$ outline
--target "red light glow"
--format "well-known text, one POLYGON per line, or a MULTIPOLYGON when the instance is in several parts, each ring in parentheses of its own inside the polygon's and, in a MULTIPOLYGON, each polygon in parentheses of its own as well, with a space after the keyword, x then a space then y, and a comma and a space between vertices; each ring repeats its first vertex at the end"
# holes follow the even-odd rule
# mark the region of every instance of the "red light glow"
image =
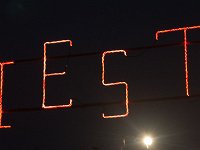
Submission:
POLYGON ((44 43, 44 51, 43 66, 44 66, 43 69, 43 95, 42 108, 47 109, 51 109, 64 108, 71 107, 72 105, 72 100, 71 98, 69 104, 65 105, 59 105, 47 106, 45 105, 46 101, 46 77, 57 76, 65 75, 67 73, 65 72, 55 73, 51 73, 47 74, 46 71, 46 60, 47 62, 46 53, 46 45, 48 44, 52 44, 67 43, 69 42, 71 47, 72 45, 72 41, 70 40, 59 40, 61 41, 56 41, 48 42, 44 43))
POLYGON ((122 85, 125 85, 126 89, 125 88, 126 92, 126 110, 125 114, 115 115, 110 115, 108 116, 103 113, 103 115, 102 113, 103 118, 115 118, 124 117, 128 116, 129 112, 129 106, 128 108, 129 103, 128 98, 128 84, 125 82, 121 82, 109 83, 105 83, 105 55, 107 54, 120 53, 124 53, 125 56, 127 56, 126 51, 124 50, 114 50, 110 51, 105 51, 102 56, 102 84, 106 86, 122 85))
POLYGON ((184 53, 185 69, 185 84, 186 94, 187 96, 191 95, 189 93, 189 85, 188 70, 188 49, 187 44, 188 46, 187 39, 187 30, 198 29, 200 28, 200 26, 191 26, 193 27, 188 27, 178 28, 166 30, 157 31, 156 34, 156 40, 158 40, 158 38, 159 34, 164 33, 179 31, 184 31, 184 53))
POLYGON ((1 75, 0 80, 1 78, 0 85, 0 128, 11 128, 11 126, 2 126, 2 117, 3 111, 2 107, 3 95, 3 87, 4 79, 3 81, 4 77, 4 65, 7 65, 14 64, 14 62, 2 62, 4 63, 0 63, 1 71, 1 75))

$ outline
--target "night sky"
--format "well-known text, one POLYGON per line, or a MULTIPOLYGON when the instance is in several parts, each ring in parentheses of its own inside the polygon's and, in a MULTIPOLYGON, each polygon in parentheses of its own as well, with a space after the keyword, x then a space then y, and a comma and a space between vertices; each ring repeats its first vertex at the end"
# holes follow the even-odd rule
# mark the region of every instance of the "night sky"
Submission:
MULTIPOLYGON (((199 14, 199 1, 115 1, 107 0, 103 1, 31 0, 2 0, 0 4, 0 61, 15 61, 20 63, 5 66, 3 94, 3 109, 8 110, 29 108, 30 110, 4 113, 2 125, 11 125, 12 129, 0 129, 0 150, 7 150, 122 150, 124 138, 126 142, 124 150, 145 150, 146 148, 141 141, 144 135, 148 134, 155 138, 151 150, 197 150, 200 145, 199 119, 200 107, 199 96, 193 97, 200 94, 200 73, 199 69, 200 63, 200 43, 188 45, 189 86, 191 98, 185 98, 185 86, 184 55, 183 45, 149 49, 134 50, 132 48, 183 42, 183 31, 162 34, 156 42, 155 35, 156 31, 180 27, 200 25, 199 14), (47 65, 47 73, 67 71, 66 76, 47 78, 47 105, 68 104, 70 98, 74 100, 72 108, 56 110, 29 111, 34 108, 41 108, 42 102, 43 48, 43 44, 48 41, 64 40, 69 38, 74 43, 71 48, 69 44, 51 45, 47 47, 47 57, 84 54, 78 57, 69 57, 62 59, 48 60, 47 65), (101 55, 105 50, 122 49, 127 50, 127 58, 121 53, 106 56, 105 66, 106 70, 106 82, 126 81, 129 86, 130 113, 128 117, 115 119, 102 119, 102 113, 110 115, 125 113, 125 90, 123 85, 107 87, 102 85, 101 72, 101 55), (18 61, 26 59, 37 59, 37 61, 23 62, 18 61), (112 105, 97 105, 101 103, 108 103, 117 102, 112 105), (93 106, 82 107, 87 104, 98 104, 93 106), (93 55, 83 55, 89 53, 96 53, 93 55)), ((188 31, 188 41, 200 41, 200 29, 188 31)))

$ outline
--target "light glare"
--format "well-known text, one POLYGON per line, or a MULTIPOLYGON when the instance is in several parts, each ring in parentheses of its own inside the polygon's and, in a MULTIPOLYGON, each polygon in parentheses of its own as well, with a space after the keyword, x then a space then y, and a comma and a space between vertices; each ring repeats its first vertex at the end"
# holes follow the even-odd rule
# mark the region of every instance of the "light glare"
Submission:
POLYGON ((143 141, 147 148, 148 150, 149 147, 153 142, 152 138, 148 136, 146 136, 143 141))

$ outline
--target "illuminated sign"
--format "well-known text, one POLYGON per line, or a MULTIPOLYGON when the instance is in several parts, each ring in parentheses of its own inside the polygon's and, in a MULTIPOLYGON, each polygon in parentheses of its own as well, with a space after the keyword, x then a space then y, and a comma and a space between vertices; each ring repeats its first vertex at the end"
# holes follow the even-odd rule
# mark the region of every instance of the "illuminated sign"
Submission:
POLYGON ((48 106, 45 105, 46 99, 46 77, 59 76, 67 74, 65 73, 67 72, 53 73, 46 73, 46 60, 47 62, 46 53, 46 45, 49 44, 54 44, 65 43, 69 42, 71 47, 72 45, 72 41, 70 40, 63 40, 59 41, 55 41, 49 42, 44 43, 44 51, 43 66, 43 95, 42 108, 47 109, 65 108, 73 106, 72 105, 72 100, 71 98, 69 104, 65 105, 48 106))
POLYGON ((128 84, 125 82, 121 82, 109 83, 105 83, 105 64, 104 66, 105 58, 106 54, 121 53, 125 53, 124 54, 126 57, 127 55, 125 50, 114 50, 110 51, 105 51, 102 56, 102 84, 106 86, 122 85, 125 85, 126 99, 125 104, 126 102, 126 113, 124 114, 118 115, 108 116, 103 113, 103 118, 115 118, 124 117, 128 116, 129 112, 128 99, 128 84))
POLYGON ((186 95, 189 96, 189 88, 188 73, 188 49, 187 44, 188 46, 187 39, 187 30, 197 29, 200 28, 200 26, 191 26, 193 27, 188 27, 178 28, 166 30, 157 31, 156 34, 156 40, 158 40, 158 38, 159 34, 164 33, 179 31, 184 31, 184 52, 185 68, 185 81, 186 95))
MULTIPOLYGON (((44 43, 44 47, 43 64, 43 85, 42 89, 43 93, 42 100, 42 109, 51 109, 66 108, 73 107, 72 104, 72 99, 69 99, 69 103, 64 105, 49 105, 45 103, 47 103, 46 94, 46 77, 51 78, 55 76, 59 76, 66 75, 66 71, 55 73, 47 73, 47 49, 47 45, 54 44, 69 43, 70 46, 72 46, 72 41, 70 40, 59 40, 61 41, 56 41, 48 42, 44 43)), ((108 55, 116 53, 123 53, 126 57, 127 55, 125 50, 112 50, 110 51, 106 51, 102 53, 102 84, 105 86, 111 86, 124 85, 125 87, 125 106, 126 110, 124 114, 110 115, 105 115, 104 113, 102 114, 103 118, 116 118, 127 117, 129 113, 129 106, 128 89, 128 85, 129 84, 124 81, 120 81, 111 83, 105 81, 105 59, 106 55, 108 55)), ((178 28, 166 30, 157 31, 156 34, 156 40, 158 40, 159 35, 165 33, 179 31, 183 31, 184 33, 184 51, 185 71, 185 83, 186 95, 189 96, 189 88, 188 73, 189 75, 188 66, 188 49, 187 44, 188 46, 187 39, 187 30, 198 29, 200 28, 200 26, 191 26, 193 27, 188 27, 178 28)), ((0 128, 9 128, 12 126, 6 126, 2 125, 3 109, 3 93, 4 73, 4 65, 10 65, 16 63, 13 61, 9 61, 11 62, 1 62, 0 65, 1 74, 0 77, 0 128)))
POLYGON ((2 62, 4 63, 0 63, 1 70, 1 74, 0 81, 1 79, 0 84, 0 128, 9 128, 12 126, 2 126, 2 117, 3 111, 2 107, 3 101, 3 85, 4 81, 3 83, 4 79, 3 81, 4 77, 4 65, 7 65, 14 64, 14 62, 2 62))

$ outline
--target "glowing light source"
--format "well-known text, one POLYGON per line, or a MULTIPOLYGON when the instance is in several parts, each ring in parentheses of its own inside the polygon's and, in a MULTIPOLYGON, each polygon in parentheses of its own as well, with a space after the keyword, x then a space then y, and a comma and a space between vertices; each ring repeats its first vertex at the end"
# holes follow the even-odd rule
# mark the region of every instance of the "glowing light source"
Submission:
POLYGON ((14 62, 4 62, 0 63, 1 70, 0 68, 1 71, 0 84, 0 128, 11 128, 11 126, 2 126, 2 115, 3 111, 2 106, 3 102, 2 104, 3 98, 3 87, 4 79, 3 81, 4 77, 4 65, 7 65, 14 64, 14 62))
POLYGON ((56 41, 48 42, 44 43, 44 51, 43 66, 43 95, 42 108, 47 109, 51 109, 64 108, 71 107, 72 105, 72 100, 71 98, 69 104, 65 105, 59 105, 47 106, 45 105, 46 101, 46 77, 57 76, 65 75, 66 73, 67 72, 53 73, 46 73, 46 60, 47 62, 46 53, 46 45, 49 44, 54 44, 65 43, 69 42, 71 47, 72 45, 72 41, 70 40, 59 40, 61 41, 56 41))
POLYGON ((145 136, 147 137, 144 137, 143 141, 147 148, 148 149, 151 144, 152 146, 153 141, 151 137, 149 136, 145 136))
POLYGON ((188 76, 188 49, 187 44, 188 46, 187 39, 187 30, 197 29, 200 28, 200 26, 191 26, 193 27, 188 27, 178 28, 166 30, 157 31, 156 34, 156 40, 158 40, 158 38, 159 34, 164 33, 179 31, 184 31, 184 52, 185 68, 185 82, 186 94, 187 96, 191 95, 189 93, 189 83, 188 79, 189 81, 188 76))
POLYGON ((110 51, 105 51, 102 56, 102 84, 106 86, 122 85, 125 85, 126 89, 125 88, 126 92, 126 110, 125 114, 115 115, 110 115, 108 116, 103 113, 102 116, 103 114, 103 118, 115 118, 124 117, 128 116, 129 112, 129 108, 128 104, 129 106, 128 102, 129 104, 128 97, 128 84, 125 82, 121 82, 109 83, 105 83, 105 55, 107 54, 120 53, 124 53, 125 56, 127 56, 126 51, 124 50, 114 50, 110 51))

